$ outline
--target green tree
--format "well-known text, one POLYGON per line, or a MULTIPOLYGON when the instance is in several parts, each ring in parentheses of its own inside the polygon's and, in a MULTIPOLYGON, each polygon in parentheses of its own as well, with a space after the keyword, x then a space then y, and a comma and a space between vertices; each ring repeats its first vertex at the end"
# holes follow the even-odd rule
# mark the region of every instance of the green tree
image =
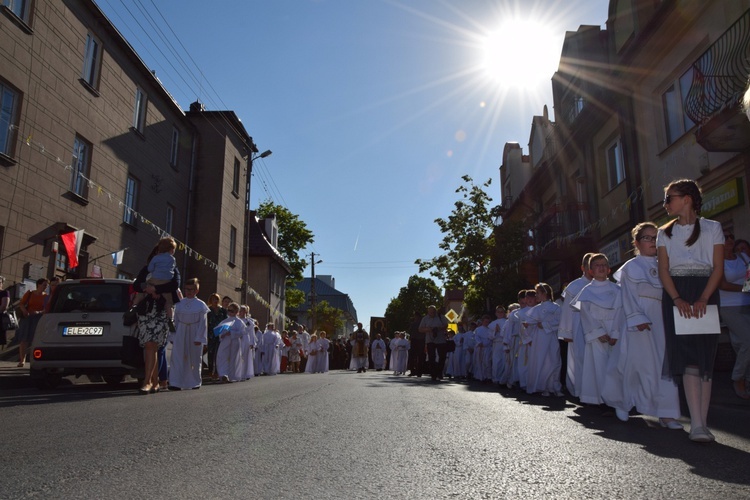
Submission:
POLYGON ((490 307, 492 289, 498 286, 496 273, 491 262, 495 250, 494 223, 499 214, 499 207, 491 207, 492 198, 488 196, 486 190, 491 184, 492 178, 477 186, 469 175, 463 175, 462 180, 466 183, 455 190, 462 198, 455 202, 453 211, 447 219, 439 218, 435 220, 444 236, 439 246, 443 254, 428 260, 417 259, 420 272, 429 271, 431 275, 443 282, 447 288, 465 290, 466 304, 470 312, 477 314, 490 307))
POLYGON ((401 288, 397 297, 392 299, 386 309, 385 316, 390 333, 397 331, 404 331, 408 330, 409 325, 415 312, 421 315, 426 311, 427 306, 436 304, 439 308, 443 301, 441 290, 432 279, 414 275, 410 277, 406 286, 401 288))
POLYGON ((269 199, 260 204, 257 211, 258 217, 263 218, 275 213, 279 232, 278 237, 278 250, 293 271, 286 279, 286 304, 288 308, 295 308, 304 303, 305 297, 303 292, 295 288, 296 283, 303 279, 303 273, 307 263, 305 258, 299 253, 314 241, 314 235, 300 218, 285 207, 274 203, 269 199))
MULTIPOLYGON (((327 301, 324 300, 316 304, 315 309, 315 324, 314 328, 319 331, 322 330, 326 332, 329 339, 336 337, 336 332, 343 328, 344 324, 342 317, 343 312, 339 309, 329 305, 327 301)), ((310 309, 307 314, 313 314, 310 309)))
POLYGON ((490 186, 491 178, 481 185, 475 185, 471 176, 465 175, 461 179, 466 183, 455 190, 462 198, 454 203, 454 210, 447 219, 439 218, 435 220, 444 236, 439 248, 445 253, 429 260, 417 259, 420 272, 429 270, 431 275, 445 283, 446 287, 457 288, 464 288, 473 280, 475 275, 483 273, 489 262, 489 258, 494 241, 491 237, 496 212, 488 206, 492 201, 484 189, 490 186))

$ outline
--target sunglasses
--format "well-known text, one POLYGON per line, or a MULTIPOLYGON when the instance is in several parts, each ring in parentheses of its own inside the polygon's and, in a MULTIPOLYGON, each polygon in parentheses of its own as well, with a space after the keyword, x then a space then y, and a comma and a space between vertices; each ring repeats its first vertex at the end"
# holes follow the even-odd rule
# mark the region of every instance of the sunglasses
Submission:
POLYGON ((676 197, 680 197, 681 198, 685 196, 687 196, 683 194, 666 194, 664 198, 663 204, 667 205, 668 204, 671 202, 672 198, 676 197))
POLYGON ((655 242, 657 238, 656 236, 646 235, 637 238, 638 241, 652 242, 655 242))

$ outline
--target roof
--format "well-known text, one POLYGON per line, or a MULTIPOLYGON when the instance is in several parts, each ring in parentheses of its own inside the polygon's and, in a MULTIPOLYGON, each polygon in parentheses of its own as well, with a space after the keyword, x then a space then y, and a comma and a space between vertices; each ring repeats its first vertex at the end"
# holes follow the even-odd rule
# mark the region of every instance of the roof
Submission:
MULTIPOLYGON (((357 317, 356 311, 349 296, 339 291, 320 280, 315 278, 315 292, 318 303, 323 301, 349 315, 356 321, 357 317)), ((310 308, 309 298, 311 291, 312 278, 302 278, 304 279, 296 284, 295 288, 301 291, 305 294, 305 302, 295 310, 306 310, 310 308)))
POLYGON ((263 229, 260 224, 255 211, 249 211, 249 218, 248 256, 263 256, 268 257, 274 260, 278 263, 286 270, 289 275, 293 271, 281 254, 269 241, 263 229))

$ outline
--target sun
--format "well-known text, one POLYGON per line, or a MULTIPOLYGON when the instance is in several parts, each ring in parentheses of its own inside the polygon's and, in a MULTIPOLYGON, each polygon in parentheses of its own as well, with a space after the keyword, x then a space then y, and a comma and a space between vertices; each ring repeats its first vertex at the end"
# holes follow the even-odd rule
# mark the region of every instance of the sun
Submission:
POLYGON ((559 63, 561 43, 561 34, 552 27, 538 21, 517 19, 512 19, 505 22, 485 37, 482 44, 483 57, 482 68, 487 77, 503 87, 522 89, 548 84, 559 63))

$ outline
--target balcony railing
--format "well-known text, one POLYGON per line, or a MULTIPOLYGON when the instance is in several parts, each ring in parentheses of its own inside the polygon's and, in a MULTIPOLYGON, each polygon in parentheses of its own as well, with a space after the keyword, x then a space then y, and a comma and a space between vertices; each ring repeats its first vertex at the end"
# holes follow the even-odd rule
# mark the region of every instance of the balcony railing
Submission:
POLYGON ((693 81, 684 102, 685 113, 696 123, 700 124, 728 105, 735 105, 744 92, 750 70, 750 10, 748 10, 699 57, 693 65, 693 81))
POLYGON ((546 249, 551 246, 554 249, 565 245, 564 241, 570 238, 574 238, 589 225, 588 204, 572 202, 565 204, 556 204, 547 208, 540 217, 540 221, 535 230, 536 239, 535 243, 538 248, 542 249, 546 249))

